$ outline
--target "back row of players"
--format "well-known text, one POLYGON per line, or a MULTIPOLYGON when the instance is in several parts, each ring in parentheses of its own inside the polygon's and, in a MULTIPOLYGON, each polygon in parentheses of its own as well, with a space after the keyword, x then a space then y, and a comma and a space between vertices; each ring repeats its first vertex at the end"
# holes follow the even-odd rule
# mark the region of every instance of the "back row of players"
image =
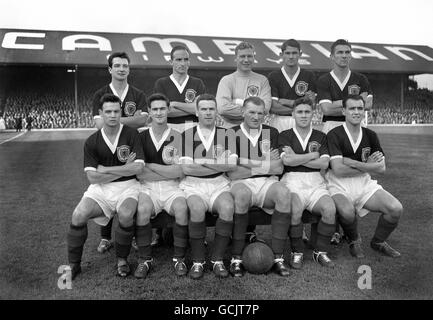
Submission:
POLYGON ((269 79, 252 71, 254 48, 248 43, 240 43, 235 50, 237 71, 222 78, 219 84, 216 98, 207 94, 202 80, 188 76, 189 54, 185 47, 175 47, 171 53, 174 74, 156 81, 155 92, 147 101, 144 93, 128 84, 129 58, 123 53, 111 55, 108 62, 113 81, 95 94, 94 104, 96 125, 100 130, 88 138, 85 145, 85 170, 91 185, 74 211, 68 238, 68 255, 74 279, 79 272, 83 247, 87 236, 87 222, 90 218, 105 226, 116 211, 119 219, 115 242, 118 275, 126 276, 131 272, 127 259, 134 235, 138 246, 139 264, 134 273, 137 278, 145 278, 152 265, 151 244, 152 236, 151 217, 163 210, 175 216, 174 237, 174 266, 177 276, 187 275, 185 252, 189 239, 193 264, 189 272, 190 278, 202 278, 205 260, 206 210, 218 213, 215 231, 215 239, 211 259, 213 272, 221 278, 229 275, 222 260, 231 238, 233 255, 229 270, 235 276, 243 276, 241 256, 248 222, 248 209, 255 204, 272 214, 272 246, 275 256, 274 271, 283 276, 290 275, 282 256, 286 239, 290 235, 292 251, 289 265, 300 269, 303 260, 301 215, 304 209, 322 215, 317 227, 317 236, 313 241, 313 259, 328 268, 334 265, 327 253, 327 246, 335 228, 336 216, 350 242, 350 251, 353 256, 362 257, 361 239, 358 233, 356 214, 363 215, 369 210, 382 212, 371 244, 372 248, 393 257, 401 255, 384 241, 396 227, 403 209, 399 201, 371 179, 370 173, 382 173, 385 169, 385 158, 376 135, 373 131, 361 127, 364 111, 371 106, 372 96, 366 77, 349 70, 351 46, 344 40, 337 40, 331 47, 331 57, 335 67, 331 72, 319 78, 317 88, 319 103, 324 113, 325 131, 343 123, 327 135, 311 128, 311 123, 316 87, 313 74, 299 68, 298 61, 301 54, 299 43, 292 39, 282 45, 283 68, 269 74, 269 79), (138 134, 135 129, 144 125, 151 119, 150 129, 138 134), (272 126, 263 125, 264 117, 270 111, 272 126), (215 125, 217 113, 223 118, 223 128, 215 125), (327 168, 330 162, 326 183, 319 171, 327 168))

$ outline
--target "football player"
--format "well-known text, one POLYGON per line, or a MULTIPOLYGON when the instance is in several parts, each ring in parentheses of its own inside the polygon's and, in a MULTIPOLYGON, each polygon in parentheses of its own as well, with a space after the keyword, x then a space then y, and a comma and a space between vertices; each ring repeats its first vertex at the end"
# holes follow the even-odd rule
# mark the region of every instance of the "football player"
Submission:
POLYGON ((150 128, 139 134, 146 162, 143 174, 137 176, 141 183, 137 213, 136 229, 139 263, 135 273, 136 278, 142 278, 146 277, 152 265, 152 256, 151 239, 152 231, 150 219, 164 210, 169 214, 175 217, 175 224, 173 229, 174 237, 174 266, 176 275, 183 276, 187 274, 188 270, 184 261, 188 238, 188 210, 184 193, 179 188, 179 179, 183 177, 183 172, 178 162, 181 149, 181 134, 167 125, 167 118, 171 107, 168 98, 161 94, 153 94, 148 98, 149 114, 152 120, 150 128), (145 237, 139 237, 142 233, 145 237), (143 242, 138 240, 143 238, 143 242))
POLYGON ((294 103, 293 116, 295 120, 295 127, 279 134, 279 146, 284 166, 284 174, 281 181, 285 183, 292 192, 292 214, 290 230, 291 250, 292 248, 290 263, 292 268, 298 269, 302 268, 303 258, 302 229, 302 214, 305 209, 322 217, 317 226, 317 234, 313 248, 313 260, 328 268, 335 266, 327 254, 327 246, 335 229, 335 205, 327 189, 325 181, 319 170, 328 169, 329 159, 326 136, 323 132, 313 129, 311 125, 314 103, 307 97, 297 99, 294 103))
POLYGON ((155 83, 153 93, 162 93, 170 100, 170 109, 168 121, 170 127, 182 132, 186 129, 196 125, 198 120, 196 114, 196 100, 199 95, 206 92, 206 88, 204 82, 199 78, 188 75, 188 71, 190 64, 190 55, 186 47, 182 46, 174 46, 170 54, 172 69, 172 75, 160 78, 155 83))
POLYGON ((292 114, 295 100, 304 96, 308 97, 315 102, 316 86, 314 73, 300 68, 299 63, 299 59, 302 54, 301 48, 299 42, 294 39, 289 39, 282 44, 280 56, 282 57, 283 65, 280 70, 272 71, 268 77, 269 83, 271 87, 272 101, 270 112, 271 118, 270 125, 276 128, 280 132, 290 129, 294 127, 294 121, 292 114))
MULTIPOLYGON (((128 84, 128 76, 130 71, 129 67, 130 59, 128 55, 124 52, 113 52, 108 59, 108 70, 111 76, 111 83, 101 88, 95 92, 92 100, 93 114, 96 128, 101 129, 103 125, 102 117, 98 111, 101 109, 100 100, 103 95, 108 93, 118 96, 121 100, 121 115, 120 122, 123 124, 133 128, 139 128, 145 126, 148 118, 146 96, 144 92, 133 86, 128 84)), ((98 252, 103 253, 107 251, 112 247, 111 238, 112 220, 105 226, 101 227, 100 233, 101 235, 101 240, 97 248, 98 252)))
POLYGON ((342 101, 349 95, 361 95, 365 101, 365 110, 369 110, 372 106, 373 100, 372 92, 369 81, 365 75, 355 72, 350 70, 351 52, 352 48, 350 43, 346 40, 340 39, 334 42, 331 47, 331 53, 330 57, 333 64, 333 69, 328 73, 326 73, 320 77, 317 82, 318 98, 320 107, 323 113, 323 118, 324 126, 322 131, 326 133, 335 127, 344 123, 345 119, 342 112, 343 108, 342 101))
POLYGON ((120 124, 121 112, 121 101, 116 95, 106 94, 101 99, 101 110, 100 114, 103 122, 103 127, 88 138, 84 146, 84 169, 87 175, 90 185, 72 214, 72 220, 67 237, 68 251, 68 258, 73 278, 81 272, 81 261, 84 244, 87 238, 87 220, 94 219, 97 224, 106 225, 117 211, 119 224, 116 230, 115 244, 117 260, 117 272, 119 276, 125 277, 131 272, 127 260, 130 250, 134 230, 133 219, 136 212, 139 188, 139 184, 135 176, 141 172, 144 165, 144 159, 136 130, 120 124))
POLYGON ((278 181, 278 177, 282 172, 283 167, 278 150, 278 131, 274 128, 263 124, 265 113, 265 104, 263 100, 257 97, 248 97, 244 102, 242 109, 243 123, 230 129, 236 137, 236 148, 239 159, 239 166, 234 170, 227 173, 231 180, 231 192, 235 201, 235 209, 232 248, 232 258, 230 266, 230 273, 236 277, 241 277, 244 273, 241 257, 245 241, 245 234, 248 224, 248 211, 253 205, 263 208, 268 214, 272 214, 272 249, 274 253, 274 271, 281 276, 289 276, 290 272, 284 263, 283 255, 290 222, 290 192, 286 186, 278 181))
POLYGON ((269 85, 268 79, 264 76, 253 71, 253 65, 255 62, 255 50, 253 45, 247 42, 241 42, 235 49, 235 60, 237 67, 236 71, 226 76, 222 77, 218 85, 216 98, 218 106, 218 114, 222 117, 225 128, 229 128, 242 123, 243 119, 241 108, 245 99, 251 96, 256 96, 261 98, 265 103, 265 113, 269 112, 271 105, 271 89, 269 85))
POLYGON ((361 126, 361 122, 364 112, 364 98, 359 95, 350 95, 343 100, 345 123, 333 129, 328 133, 327 138, 330 157, 330 169, 327 174, 328 188, 335 203, 338 214, 338 220, 350 242, 350 253, 357 258, 364 257, 357 225, 358 220, 357 216, 362 217, 370 211, 381 212, 376 230, 370 244, 373 249, 379 251, 388 256, 397 257, 401 254, 387 244, 386 240, 396 227, 403 211, 402 204, 392 195, 381 187, 377 182, 371 178, 371 174, 381 174, 386 171, 385 156, 375 132, 361 126))
POLYGON ((209 94, 201 94, 197 100, 197 114, 199 121, 198 125, 183 132, 182 136, 183 148, 181 163, 185 176, 180 185, 181 189, 185 192, 190 213, 189 232, 193 264, 188 275, 193 279, 200 279, 203 275, 205 260, 205 247, 206 227, 205 216, 207 211, 219 214, 215 227, 215 236, 213 250, 211 258, 213 272, 217 277, 226 278, 229 274, 223 262, 223 257, 232 233, 234 205, 230 190, 230 180, 226 177, 225 172, 232 170, 236 167, 237 156, 235 152, 234 140, 230 148, 225 128, 215 127, 217 107, 215 97, 209 94))

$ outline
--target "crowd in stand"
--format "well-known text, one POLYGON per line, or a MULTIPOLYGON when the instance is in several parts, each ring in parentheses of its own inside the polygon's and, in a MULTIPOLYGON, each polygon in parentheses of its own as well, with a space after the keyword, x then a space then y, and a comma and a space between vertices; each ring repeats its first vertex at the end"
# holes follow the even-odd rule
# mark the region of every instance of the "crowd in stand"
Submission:
MULTIPOLYGON (((20 117, 22 120, 22 126, 24 130, 30 119, 32 129, 77 128, 90 128, 94 127, 92 112, 90 104, 92 93, 90 90, 78 96, 78 113, 75 109, 74 97, 70 93, 64 92, 60 92, 45 94, 41 94, 36 92, 28 93, 21 92, 9 95, 5 102, 3 118, 7 129, 15 129, 16 125, 20 117)), ((407 93, 403 109, 400 108, 400 102, 394 95, 390 96, 375 97, 373 110, 369 114, 368 119, 368 123, 379 124, 412 124, 433 123, 433 93, 424 89, 411 91, 407 93)), ((321 123, 322 115, 319 109, 314 111, 312 125, 318 125, 321 123)))

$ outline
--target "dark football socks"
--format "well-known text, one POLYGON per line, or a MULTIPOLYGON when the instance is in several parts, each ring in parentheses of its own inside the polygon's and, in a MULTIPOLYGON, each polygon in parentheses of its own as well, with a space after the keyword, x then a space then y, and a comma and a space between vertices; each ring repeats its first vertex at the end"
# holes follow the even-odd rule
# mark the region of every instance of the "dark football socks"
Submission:
POLYGON ((150 223, 147 224, 143 226, 138 226, 138 224, 135 228, 135 235, 136 241, 138 248, 138 253, 139 259, 146 260, 150 260, 152 257, 152 249, 151 245, 152 237, 152 228, 150 223))
POLYGON ((194 262, 205 262, 205 243, 204 243, 206 235, 206 225, 205 221, 200 222, 196 222, 190 221, 188 227, 189 234, 191 247, 191 257, 194 262))
POLYGON ((115 219, 111 218, 106 226, 101 226, 100 229, 100 234, 102 239, 111 240, 112 227, 113 221, 115 219))
POLYGON ((80 263, 81 261, 84 244, 87 238, 88 234, 87 224, 83 226, 75 226, 71 224, 67 235, 68 257, 69 263, 80 263))
POLYGON ((235 212, 234 217, 233 233, 232 246, 232 255, 237 256, 241 256, 242 254, 243 249, 245 245, 245 233, 247 229, 249 220, 248 213, 242 214, 236 214, 235 212))
POLYGON ((329 246, 332 236, 335 231, 335 224, 328 224, 320 220, 317 226, 317 240, 315 244, 314 242, 314 249, 318 251, 325 252, 329 252, 329 246))
POLYGON ((291 215, 287 213, 279 212, 278 210, 274 210, 271 221, 272 239, 272 248, 275 255, 282 255, 284 251, 291 219, 291 215))
POLYGON ((291 224, 289 229, 291 248, 292 252, 297 252, 301 253, 304 251, 302 237, 303 229, 303 225, 304 224, 300 223, 295 225, 291 224))
POLYGON ((372 242, 377 243, 384 242, 394 230, 397 226, 398 222, 393 223, 388 221, 385 219, 383 213, 379 218, 378 222, 374 236, 372 240, 372 242))
POLYGON ((212 256, 212 261, 219 261, 223 260, 224 254, 230 241, 231 236, 233 227, 233 221, 226 221, 218 218, 216 222, 215 229, 215 235, 213 251, 212 256))
POLYGON ((186 249, 188 240, 188 227, 187 225, 183 226, 176 223, 173 228, 174 246, 174 257, 179 258, 181 258, 185 256, 186 249))
POLYGON ((348 237, 349 241, 349 242, 357 240, 358 238, 357 220, 356 217, 353 220, 353 222, 349 222, 345 219, 343 217, 339 216, 337 220, 337 222, 339 222, 344 232, 344 234, 348 237))
POLYGON ((132 239, 134 235, 134 226, 126 227, 121 227, 120 222, 115 230, 115 242, 116 256, 119 258, 127 259, 128 256, 130 252, 132 239))

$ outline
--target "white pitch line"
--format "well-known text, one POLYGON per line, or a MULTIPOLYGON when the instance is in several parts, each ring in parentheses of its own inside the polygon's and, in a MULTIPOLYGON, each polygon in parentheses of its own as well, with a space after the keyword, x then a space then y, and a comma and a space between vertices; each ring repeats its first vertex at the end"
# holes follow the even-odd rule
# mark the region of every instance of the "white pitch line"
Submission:
POLYGON ((0 145, 4 144, 5 143, 13 140, 25 134, 27 132, 23 132, 18 135, 11 138, 0 143, 0 145))

